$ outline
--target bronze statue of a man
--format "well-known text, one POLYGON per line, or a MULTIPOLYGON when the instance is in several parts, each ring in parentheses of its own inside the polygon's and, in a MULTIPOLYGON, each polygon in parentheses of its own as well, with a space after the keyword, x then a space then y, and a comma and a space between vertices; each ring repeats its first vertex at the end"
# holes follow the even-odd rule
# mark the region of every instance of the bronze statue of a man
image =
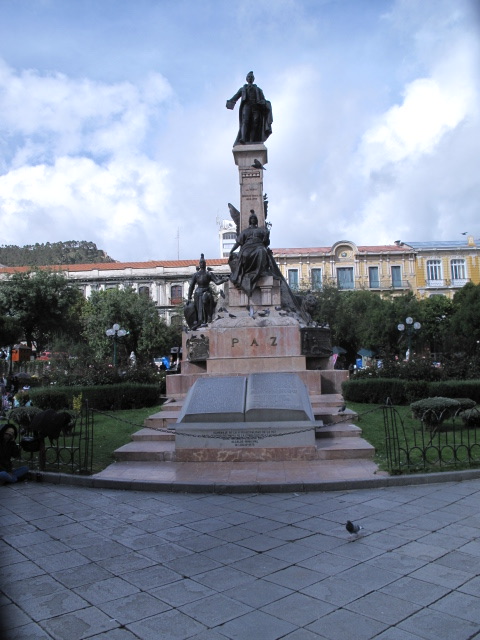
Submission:
POLYGON ((184 309, 184 315, 189 327, 195 329, 200 326, 212 322, 216 304, 210 285, 212 282, 217 285, 221 284, 229 280, 229 276, 221 276, 207 270, 204 254, 201 254, 197 271, 192 277, 189 284, 188 295, 188 302, 184 309))
POLYGON ((254 75, 252 70, 246 76, 247 83, 237 91, 237 93, 229 100, 227 100, 226 107, 233 110, 237 101, 241 99, 239 110, 239 131, 236 139, 233 145, 244 144, 263 143, 272 132, 272 124, 273 120, 271 103, 265 99, 263 92, 254 82, 254 75))

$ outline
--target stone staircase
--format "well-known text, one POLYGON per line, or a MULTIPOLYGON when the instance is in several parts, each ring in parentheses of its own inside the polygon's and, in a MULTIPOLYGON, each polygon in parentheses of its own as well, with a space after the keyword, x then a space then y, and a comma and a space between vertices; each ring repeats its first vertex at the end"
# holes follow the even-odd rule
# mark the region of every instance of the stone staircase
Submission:
MULTIPOLYGON (((310 397, 317 425, 316 432, 316 446, 319 460, 372 460, 375 448, 362 438, 362 429, 352 423, 358 415, 347 409, 342 410, 344 402, 340 394, 325 394, 310 397)), ((163 410, 148 417, 145 421, 145 427, 132 435, 132 441, 116 450, 114 456, 117 462, 175 462, 175 425, 183 403, 183 397, 179 396, 168 400, 163 406, 163 410)))

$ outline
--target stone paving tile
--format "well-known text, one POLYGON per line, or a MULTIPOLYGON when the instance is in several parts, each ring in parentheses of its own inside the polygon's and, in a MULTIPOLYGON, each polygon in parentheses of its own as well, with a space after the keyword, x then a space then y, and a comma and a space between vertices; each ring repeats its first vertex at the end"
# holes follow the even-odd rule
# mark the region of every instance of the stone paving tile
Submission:
POLYGON ((232 544, 224 544, 207 550, 201 553, 207 557, 223 564, 230 564, 248 557, 255 555, 253 551, 240 546, 237 544, 232 544))
POLYGON ((126 581, 118 577, 113 577, 106 579, 97 581, 93 583, 81 585, 72 590, 91 604, 96 605, 102 603, 138 592, 138 588, 126 581))
POLYGON ((320 600, 305 595, 300 593, 294 593, 262 607, 262 611, 302 627, 311 623, 334 610, 334 606, 320 600))
POLYGON ((177 573, 182 575, 184 577, 190 577, 210 571, 222 567, 221 563, 215 561, 203 555, 197 554, 191 554, 185 557, 181 557, 164 563, 166 567, 177 573))
POLYGON ((178 610, 168 610, 170 611, 153 616, 131 624, 127 625, 127 629, 131 630, 139 640, 159 640, 159 630, 161 630, 161 640, 184 640, 193 636, 205 630, 205 626, 178 610))
POLYGON ((116 556, 99 561, 94 565, 112 574, 119 575, 133 571, 143 569, 155 565, 156 561, 142 554, 135 552, 127 552, 120 556, 116 556))
POLYGON ((458 591, 479 597, 480 597, 480 575, 470 580, 458 588, 458 591))
POLYGON ((262 579, 259 579, 241 586, 237 586, 233 588, 222 592, 224 595, 255 608, 259 608, 269 603, 273 602, 291 594, 293 590, 286 587, 272 583, 262 579))
POLYGON ((37 622, 88 607, 88 603, 82 598, 69 590, 65 589, 45 595, 23 599, 21 603, 22 610, 30 616, 33 620, 37 622))
POLYGON ((353 583, 368 586, 372 590, 376 590, 398 579, 398 574, 374 566, 368 563, 362 563, 344 571, 338 575, 339 578, 353 583))
POLYGON ((472 574, 441 564, 438 562, 428 564, 415 571, 410 573, 410 577, 428 582, 451 589, 457 588, 465 583, 472 578, 472 574))
POLYGON ((422 606, 426 606, 438 600, 447 594, 450 590, 444 587, 421 580, 416 579, 410 576, 405 576, 381 588, 378 593, 384 593, 413 603, 417 603, 422 606))
POLYGON ((439 611, 476 623, 478 626, 480 623, 480 598, 464 593, 452 593, 430 605, 430 608, 439 611))
POLYGON ((53 572, 80 566, 85 564, 89 564, 91 562, 88 558, 76 551, 70 551, 62 553, 39 558, 36 558, 35 562, 46 571, 53 572))
POLYGON ((325 637, 309 631, 304 628, 302 629, 298 629, 291 633, 283 637, 282 640, 325 640, 325 637))
POLYGON ((431 609, 423 609, 398 625, 400 629, 404 629, 427 640, 470 640, 478 630, 478 624, 473 623, 455 616, 448 615, 442 612, 437 612, 431 609))
POLYGON ((5 585, 11 581, 23 581, 40 575, 44 575, 45 571, 30 561, 24 561, 5 566, 2 567, 0 585, 2 581, 5 585))
POLYGON ((256 554, 236 562, 231 567, 232 569, 236 569, 258 578, 263 577, 287 567, 291 563, 273 557, 267 554, 256 554))
POLYGON ((171 609, 169 605, 155 597, 145 592, 138 592, 133 594, 111 600, 98 604, 98 608, 115 620, 123 625, 126 625, 164 612, 171 609))
POLYGON ((149 591, 152 595, 175 608, 180 606, 215 594, 214 590, 196 581, 188 579, 184 579, 149 591))
POLYGON ((305 588, 301 590, 302 593, 341 607, 351 602, 368 593, 373 590, 369 586, 356 584, 342 579, 337 576, 332 576, 305 588))
POLYGON ((90 563, 82 566, 56 572, 52 574, 52 577, 67 588, 73 588, 107 579, 112 577, 112 573, 94 563, 90 563))
POLYGON ((374 619, 389 625, 394 625, 420 610, 422 606, 388 594, 376 591, 378 592, 368 594, 346 605, 345 608, 349 610, 374 619))
POLYGON ((263 554, 279 560, 284 560, 290 563, 297 563, 312 557, 318 553, 311 547, 295 543, 288 543, 278 547, 268 550, 263 554))
POLYGON ((0 607, 0 619, 3 631, 27 625, 32 619, 14 603, 11 602, 0 607))
POLYGON ((42 622, 42 626, 51 636, 55 640, 82 640, 93 636, 100 633, 110 631, 120 625, 95 607, 89 607, 49 619, 42 622))
POLYGON ((179 610, 199 622, 210 628, 220 625, 235 618, 251 611, 251 607, 245 604, 227 597, 221 594, 215 594, 202 599, 194 601, 178 607, 179 610))
POLYGON ((163 563, 193 555, 193 551, 182 546, 169 542, 164 542, 153 546, 141 549, 141 555, 148 558, 157 563, 163 563))
POLYGON ((288 622, 269 615, 261 611, 254 611, 224 624, 220 629, 221 633, 231 640, 252 640, 256 638, 263 640, 275 640, 282 638, 290 632, 295 630, 295 626, 288 622))
POLYGON ((154 565, 143 569, 127 572, 122 574, 122 578, 142 590, 148 591, 150 589, 174 582, 182 578, 181 575, 165 567, 158 565, 154 565))
POLYGON ((299 590, 315 583, 319 581, 319 577, 316 571, 313 571, 304 567, 294 565, 264 577, 267 581, 290 588, 291 589, 299 590))
POLYGON ((351 637, 357 640, 370 640, 388 627, 388 625, 345 609, 338 609, 338 610, 324 616, 306 627, 310 631, 317 632, 329 640, 344 640, 351 637))
POLYGON ((40 595, 45 595, 63 590, 64 586, 48 574, 44 573, 43 574, 31 577, 27 579, 16 580, 12 582, 6 582, 1 586, 5 594, 14 601, 18 602, 31 597, 36 597, 40 595))
POLYGON ((242 571, 236 570, 230 567, 223 567, 223 566, 216 569, 194 575, 194 579, 198 582, 217 591, 223 591, 231 587, 237 587, 254 581, 254 577, 242 571))
POLYGON ((401 548, 396 550, 387 552, 373 558, 365 563, 372 566, 385 569, 389 571, 403 576, 424 566, 428 562, 410 556, 404 555, 401 548))
POLYGON ((332 553, 324 552, 296 563, 299 565, 318 572, 320 579, 337 574, 357 564, 354 559, 338 556, 332 553))

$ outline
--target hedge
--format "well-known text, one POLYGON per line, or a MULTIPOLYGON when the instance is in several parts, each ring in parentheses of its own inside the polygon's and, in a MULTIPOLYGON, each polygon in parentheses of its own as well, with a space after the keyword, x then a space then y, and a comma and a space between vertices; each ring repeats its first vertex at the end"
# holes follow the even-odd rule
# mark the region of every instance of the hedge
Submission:
POLYGON ((161 402, 160 395, 160 388, 158 384, 147 384, 123 383, 121 384, 100 386, 50 387, 44 387, 30 390, 30 397, 33 405, 41 409, 51 408, 57 410, 73 407, 73 400, 81 395, 82 401, 88 401, 89 407, 99 410, 114 410, 135 409, 157 405, 161 402))
POLYGON ((480 405, 480 380, 454 380, 442 382, 415 381, 398 379, 378 378, 362 378, 357 380, 352 379, 342 383, 342 392, 346 401, 362 403, 383 404, 389 398, 393 404, 404 405, 424 398, 441 396, 452 398, 470 398, 480 405))

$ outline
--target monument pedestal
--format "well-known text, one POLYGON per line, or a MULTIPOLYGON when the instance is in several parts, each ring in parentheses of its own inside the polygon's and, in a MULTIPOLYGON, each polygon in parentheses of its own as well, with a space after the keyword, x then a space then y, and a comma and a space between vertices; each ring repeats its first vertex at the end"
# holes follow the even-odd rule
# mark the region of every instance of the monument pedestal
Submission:
POLYGON ((240 231, 248 227, 248 221, 250 214, 250 210, 254 210, 258 218, 258 223, 260 227, 265 225, 265 220, 263 198, 263 169, 260 167, 253 167, 255 159, 263 166, 268 162, 267 149, 263 143, 239 145, 233 146, 233 153, 234 159, 239 171, 239 179, 241 195, 240 210, 240 231))

